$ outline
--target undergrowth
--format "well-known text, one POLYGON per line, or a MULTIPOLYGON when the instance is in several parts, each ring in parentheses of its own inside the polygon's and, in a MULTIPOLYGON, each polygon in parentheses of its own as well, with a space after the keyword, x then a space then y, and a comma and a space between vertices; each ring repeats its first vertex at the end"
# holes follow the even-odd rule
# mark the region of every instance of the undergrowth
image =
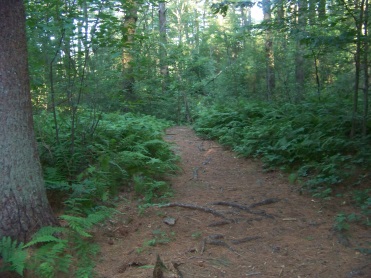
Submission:
POLYGON ((349 138, 349 134, 351 123, 350 107, 348 103, 335 100, 317 102, 313 100, 298 104, 288 104, 278 105, 263 103, 242 101, 231 104, 217 105, 201 110, 197 118, 194 128, 199 135, 212 139, 216 139, 222 144, 230 147, 236 152, 245 157, 258 157, 262 159, 265 169, 279 169, 288 173, 290 181, 301 184, 303 188, 310 191, 317 197, 329 197, 334 195, 338 185, 344 185, 353 193, 355 205, 361 208, 360 220, 369 226, 371 191, 357 189, 364 179, 369 179, 369 171, 371 167, 371 151, 370 136, 349 138))
POLYGON ((35 117, 41 160, 45 175, 46 185, 53 200, 53 194, 64 195, 71 206, 81 205, 85 207, 93 206, 98 201, 107 201, 110 196, 115 196, 120 189, 133 187, 139 195, 143 196, 146 201, 150 202, 155 198, 160 196, 170 188, 166 185, 159 186, 159 181, 166 175, 173 174, 177 169, 177 158, 172 151, 169 144, 162 139, 163 131, 170 123, 151 116, 141 115, 137 116, 129 113, 124 115, 116 114, 101 114, 98 120, 92 121, 91 112, 87 110, 80 113, 79 120, 74 136, 75 140, 72 149, 71 142, 71 123, 62 116, 59 116, 59 138, 56 140, 53 118, 48 114, 44 113, 35 117), (143 180, 144 186, 137 186, 139 180, 143 180), (77 199, 79 204, 75 204, 77 199))
POLYGON ((48 278, 57 277, 64 274, 70 277, 94 277, 95 258, 99 251, 99 247, 94 241, 92 230, 94 226, 102 222, 116 212, 113 208, 115 199, 120 189, 133 188, 143 206, 162 201, 171 195, 170 186, 162 179, 167 175, 174 174, 178 168, 177 163, 178 158, 173 152, 170 145, 163 140, 163 130, 172 123, 149 116, 129 114, 103 114, 96 116, 91 110, 80 110, 73 128, 69 115, 61 113, 56 118, 58 125, 56 129, 52 114, 44 112, 34 117, 40 156, 49 199, 53 207, 63 213, 59 216, 61 227, 44 227, 35 234, 28 243, 20 243, 7 237, 2 238, 0 242, 0 272, 9 271, 23 275, 25 271, 34 277, 48 278))

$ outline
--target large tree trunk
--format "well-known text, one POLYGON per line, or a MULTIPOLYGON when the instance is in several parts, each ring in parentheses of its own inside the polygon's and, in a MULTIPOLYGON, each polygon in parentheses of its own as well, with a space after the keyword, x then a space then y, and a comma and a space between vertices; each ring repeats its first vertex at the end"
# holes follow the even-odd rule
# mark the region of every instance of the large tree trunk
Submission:
POLYGON ((28 71, 25 29, 25 14, 22 0, 2 0, 0 6, 0 125, 0 237, 7 236, 23 241, 27 240, 31 234, 43 226, 57 224, 46 196, 34 133, 28 71))

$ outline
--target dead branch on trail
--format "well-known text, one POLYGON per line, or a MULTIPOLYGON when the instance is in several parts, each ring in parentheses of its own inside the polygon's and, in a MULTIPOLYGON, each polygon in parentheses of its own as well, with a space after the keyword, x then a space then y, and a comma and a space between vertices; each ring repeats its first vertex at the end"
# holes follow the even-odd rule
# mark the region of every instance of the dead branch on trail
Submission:
MULTIPOLYGON (((259 215, 269 218, 274 218, 274 216, 272 215, 267 214, 265 211, 255 211, 251 210, 251 206, 245 206, 238 204, 230 202, 222 201, 217 202, 211 203, 211 205, 221 205, 233 207, 247 212, 252 214, 259 215)), ((262 203, 265 201, 257 203, 259 205, 263 205, 258 203, 262 203)), ((256 207, 256 204, 252 204, 255 205, 256 207)))
POLYGON ((179 203, 167 203, 169 204, 160 205, 161 209, 163 207, 180 207, 192 209, 199 210, 205 212, 210 213, 218 217, 220 217, 224 219, 227 219, 223 214, 214 210, 209 208, 196 205, 191 204, 179 203))

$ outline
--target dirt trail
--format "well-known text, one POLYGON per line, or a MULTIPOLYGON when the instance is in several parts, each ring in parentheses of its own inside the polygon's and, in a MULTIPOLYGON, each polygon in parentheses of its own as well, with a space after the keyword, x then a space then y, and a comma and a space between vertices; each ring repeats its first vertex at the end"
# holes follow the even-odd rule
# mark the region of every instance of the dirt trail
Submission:
POLYGON ((368 230, 358 226, 353 226, 348 241, 333 232, 334 217, 340 211, 348 212, 352 208, 339 204, 339 200, 325 201, 298 194, 297 186, 289 185, 286 179, 277 172, 264 173, 259 162, 239 158, 213 141, 201 140, 189 127, 174 127, 167 131, 166 139, 176 144, 173 149, 182 156, 181 166, 183 170, 178 176, 171 179, 174 196, 171 200, 173 206, 160 208, 151 206, 139 215, 136 203, 129 192, 122 195, 125 200, 119 208, 124 214, 118 216, 95 235, 102 246, 100 262, 96 269, 100 277, 153 277, 153 267, 158 253, 166 267, 164 277, 228 277, 232 278, 245 277, 371 277, 370 257, 362 254, 355 249, 370 241, 371 236, 368 230), (165 224, 174 219, 176 224, 165 224))

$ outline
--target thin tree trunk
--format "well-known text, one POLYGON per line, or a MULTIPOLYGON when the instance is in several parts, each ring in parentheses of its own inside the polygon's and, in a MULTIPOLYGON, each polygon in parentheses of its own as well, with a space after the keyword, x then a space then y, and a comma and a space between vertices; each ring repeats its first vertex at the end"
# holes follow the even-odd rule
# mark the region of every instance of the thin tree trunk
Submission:
POLYGON ((122 60, 123 70, 123 89, 126 100, 131 101, 135 101, 136 99, 134 92, 134 87, 135 79, 133 73, 133 69, 132 65, 133 61, 133 56, 131 52, 132 48, 132 45, 134 41, 134 37, 136 29, 136 24, 138 17, 137 12, 138 14, 138 4, 134 0, 126 1, 125 5, 126 14, 124 18, 123 27, 123 35, 125 46, 123 52, 122 60))
POLYGON ((166 3, 163 2, 159 3, 159 20, 160 44, 159 48, 160 64, 160 72, 162 76, 162 92, 165 93, 167 85, 167 81, 169 73, 168 74, 167 55, 167 43, 166 22, 166 9, 165 4, 166 3))
MULTIPOLYGON (((368 40, 364 41, 363 57, 364 79, 363 101, 363 115, 362 130, 362 134, 365 138, 367 134, 367 129, 368 111, 369 103, 368 99, 369 91, 369 67, 368 60, 369 47, 368 40)), ((368 36, 368 22, 369 4, 367 0, 364 4, 365 5, 364 10, 364 37, 367 38, 368 36)))
POLYGON ((317 90, 318 99, 320 100, 321 96, 320 83, 319 73, 318 66, 318 59, 316 54, 315 51, 312 50, 313 59, 314 59, 315 74, 316 78, 317 90))
MULTIPOLYGON (((295 65, 295 76, 297 87, 297 99, 300 100, 303 98, 304 91, 305 87, 304 82, 305 84, 304 59, 304 55, 303 53, 304 51, 300 41, 300 33, 299 36, 296 42, 295 65)), ((305 0, 299 0, 298 2, 297 13, 297 21, 298 31, 299 29, 302 33, 305 29, 306 21, 307 1, 305 0)))
POLYGON ((352 122, 350 136, 352 138, 355 136, 357 123, 358 103, 359 90, 361 71, 361 63, 362 41, 362 30, 364 14, 364 6, 365 0, 362 0, 360 6, 358 3, 354 8, 359 9, 359 18, 354 18, 356 26, 357 35, 356 36, 356 42, 355 65, 355 79, 353 100, 352 122))
MULTIPOLYGON (((265 47, 266 59, 266 73, 267 95, 267 100, 271 100, 275 87, 275 72, 274 60, 273 43, 272 34, 269 26, 266 31, 265 47)), ((263 7, 264 23, 269 24, 271 20, 271 1, 269 0, 263 0, 263 7)))

